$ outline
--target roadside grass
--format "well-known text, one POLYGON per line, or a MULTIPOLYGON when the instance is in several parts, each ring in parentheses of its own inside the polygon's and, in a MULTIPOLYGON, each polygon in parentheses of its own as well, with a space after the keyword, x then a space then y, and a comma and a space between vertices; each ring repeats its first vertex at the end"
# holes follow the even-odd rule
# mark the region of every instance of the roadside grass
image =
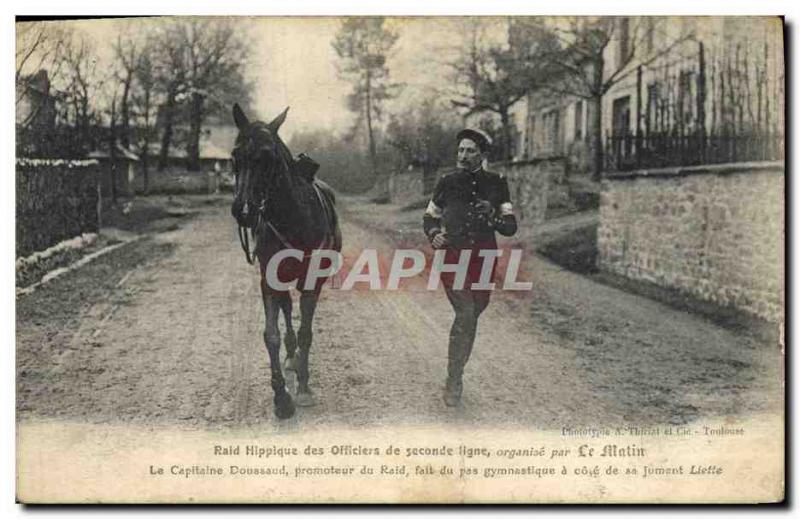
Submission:
POLYGON ((153 195, 130 198, 120 198, 114 205, 105 201, 101 214, 101 231, 94 243, 79 249, 67 249, 15 272, 15 280, 17 288, 24 288, 38 282, 48 273, 56 269, 66 267, 86 256, 123 241, 119 237, 163 232, 175 230, 183 223, 197 213, 205 206, 226 203, 229 195, 208 196, 200 195, 153 195))
POLYGON ((107 297, 117 286, 122 278, 131 270, 138 266, 158 261, 171 253, 174 245, 166 243, 158 243, 149 237, 118 248, 79 269, 74 270, 48 283, 45 289, 36 291, 18 298, 16 304, 17 337, 20 338, 20 332, 33 328, 46 328, 56 332, 73 324, 87 308, 107 297))
POLYGON ((537 251, 551 261, 571 271, 581 274, 594 274, 598 272, 596 263, 597 259, 597 223, 570 229, 551 238, 540 245, 537 251))

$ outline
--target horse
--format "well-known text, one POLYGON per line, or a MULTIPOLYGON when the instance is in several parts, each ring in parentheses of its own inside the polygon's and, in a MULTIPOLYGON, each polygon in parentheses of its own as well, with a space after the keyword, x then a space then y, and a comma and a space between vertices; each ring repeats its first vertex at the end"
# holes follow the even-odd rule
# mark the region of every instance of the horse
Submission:
POLYGON ((239 227, 239 236, 247 261, 252 264, 257 257, 260 266, 261 292, 266 319, 263 337, 270 360, 271 384, 274 394, 274 413, 280 419, 288 419, 295 414, 295 404, 301 407, 315 405, 315 398, 309 387, 309 355, 312 343, 312 323, 319 296, 327 277, 310 280, 310 288, 306 282, 310 260, 317 250, 341 252, 342 242, 333 190, 314 176, 316 168, 303 167, 303 160, 296 161, 278 133, 287 116, 288 107, 271 122, 250 121, 239 105, 235 104, 232 111, 238 132, 232 153, 235 187, 231 212, 239 227), (267 282, 267 266, 273 257, 288 248, 302 251, 302 257, 285 257, 280 261, 277 276, 283 284, 295 282, 300 294, 301 323, 296 335, 292 323, 292 298, 289 288, 275 287, 267 282), (280 334, 278 326, 279 312, 283 313, 286 326, 284 341, 287 353, 285 369, 297 372, 297 391, 294 402, 287 389, 280 362, 280 334), (255 241, 255 249, 251 258, 248 230, 255 241))

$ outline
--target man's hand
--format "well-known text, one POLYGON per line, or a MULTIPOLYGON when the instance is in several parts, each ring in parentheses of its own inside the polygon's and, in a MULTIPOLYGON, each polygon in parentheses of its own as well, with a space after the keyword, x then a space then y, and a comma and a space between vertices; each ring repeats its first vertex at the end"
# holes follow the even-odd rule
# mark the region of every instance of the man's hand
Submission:
POLYGON ((488 200, 478 199, 473 205, 473 206, 478 214, 483 215, 487 217, 491 216, 494 210, 491 204, 488 200))
POLYGON ((445 233, 443 232, 439 232, 432 238, 431 243, 434 249, 440 249, 447 245, 448 241, 445 233))

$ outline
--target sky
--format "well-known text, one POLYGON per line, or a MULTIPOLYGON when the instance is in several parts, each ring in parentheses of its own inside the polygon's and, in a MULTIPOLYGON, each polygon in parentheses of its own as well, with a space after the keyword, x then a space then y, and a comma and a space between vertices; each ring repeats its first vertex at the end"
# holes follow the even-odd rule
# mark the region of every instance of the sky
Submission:
MULTIPOLYGON (((350 85, 337 74, 337 64, 341 62, 331 44, 339 27, 340 18, 314 18, 265 18, 254 20, 250 29, 258 43, 256 62, 252 64, 251 71, 257 82, 255 108, 265 117, 271 117, 287 106, 292 106, 284 130, 288 135, 300 128, 322 128, 334 131, 348 128, 353 123, 353 114, 346 109, 346 98, 351 89, 350 85)), ((392 81, 403 84, 400 95, 386 107, 391 111, 406 109, 423 97, 447 86, 446 68, 442 63, 458 43, 459 35, 453 31, 457 25, 444 18, 391 18, 386 25, 400 34, 387 63, 392 81)))
MULTIPOLYGON (((331 44, 341 22, 341 18, 329 17, 240 17, 241 33, 251 51, 244 73, 254 82, 253 103, 256 118, 271 119, 289 105, 289 116, 282 129, 283 136, 289 138, 298 130, 321 129, 342 133, 352 126, 355 116, 347 110, 346 99, 351 87, 337 72, 337 64, 341 62, 331 44)), ((400 35, 387 60, 391 81, 402 85, 399 97, 387 104, 387 110, 395 113, 406 110, 426 96, 434 95, 443 96, 442 90, 448 89, 448 70, 445 62, 451 58, 463 35, 464 18, 398 17, 387 19, 387 26, 400 35)), ((111 43, 127 23, 135 28, 141 23, 148 23, 146 17, 134 20, 102 19, 62 22, 84 32, 94 43, 101 70, 106 70, 113 62, 111 43)))

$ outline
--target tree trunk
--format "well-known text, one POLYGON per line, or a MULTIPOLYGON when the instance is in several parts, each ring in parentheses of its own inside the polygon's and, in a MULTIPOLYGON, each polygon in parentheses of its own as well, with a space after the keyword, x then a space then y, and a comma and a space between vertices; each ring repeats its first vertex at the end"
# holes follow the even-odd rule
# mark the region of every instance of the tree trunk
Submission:
POLYGON ((203 96, 197 93, 193 93, 190 108, 190 123, 187 147, 188 169, 197 172, 200 168, 199 140, 200 141, 203 113, 203 106, 204 100, 203 96))
POLYGON ((603 155, 602 120, 602 96, 595 96, 590 99, 592 112, 591 121, 590 156, 590 168, 593 180, 598 181, 601 179, 603 168, 603 155))
POLYGON ((603 88, 604 60, 601 58, 595 62, 593 69, 593 85, 591 101, 592 114, 591 125, 590 154, 590 168, 593 180, 598 181, 601 179, 604 166, 603 161, 604 156, 603 149, 602 120, 602 104, 604 92, 603 88))
POLYGON ((367 68, 366 75, 366 117, 368 136, 370 163, 374 180, 378 177, 377 167, 376 146, 373 133, 372 122, 371 91, 371 71, 367 68))
POLYGON ((116 148, 116 99, 112 100, 109 139, 109 156, 111 181, 110 183, 112 206, 116 203, 117 196, 116 185, 116 161, 117 157, 116 148))
POLYGON ((176 90, 173 86, 169 91, 165 102, 164 117, 164 125, 158 167, 159 171, 163 171, 167 166, 169 155, 169 150, 172 142, 173 126, 173 120, 176 101, 175 103, 176 90))
POLYGON ((149 190, 149 136, 145 136, 142 148, 142 158, 141 162, 142 164, 143 186, 143 194, 148 194, 149 190))
POLYGON ((81 100, 80 123, 82 145, 84 149, 84 152, 92 149, 93 145, 99 143, 93 143, 89 133, 88 100, 88 96, 84 95, 81 100))
POLYGON ((144 125, 142 155, 143 193, 148 195, 149 189, 149 162, 150 124, 149 120, 150 110, 150 91, 146 90, 144 94, 144 125))
POLYGON ((501 118, 502 144, 502 159, 505 161, 510 161, 513 159, 511 145, 511 128, 510 119, 507 106, 499 110, 500 120, 501 118))
POLYGON ((129 106, 128 102, 132 78, 132 74, 129 75, 123 85, 123 89, 120 107, 121 124, 120 141, 123 146, 127 149, 130 145, 129 128, 129 106))

